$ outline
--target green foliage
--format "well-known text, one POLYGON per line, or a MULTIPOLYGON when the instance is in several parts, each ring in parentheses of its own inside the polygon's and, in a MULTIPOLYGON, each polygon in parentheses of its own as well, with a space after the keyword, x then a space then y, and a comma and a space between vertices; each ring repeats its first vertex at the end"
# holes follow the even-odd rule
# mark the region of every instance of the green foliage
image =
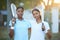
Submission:
POLYGON ((40 3, 40 1, 43 1, 41 0, 10 0, 10 2, 16 4, 14 5, 19 6, 19 3, 22 3, 20 2, 24 3, 24 8, 27 9, 35 7, 36 5, 40 3))
POLYGON ((0 10, 3 10, 7 9, 7 0, 0 0, 0 10))

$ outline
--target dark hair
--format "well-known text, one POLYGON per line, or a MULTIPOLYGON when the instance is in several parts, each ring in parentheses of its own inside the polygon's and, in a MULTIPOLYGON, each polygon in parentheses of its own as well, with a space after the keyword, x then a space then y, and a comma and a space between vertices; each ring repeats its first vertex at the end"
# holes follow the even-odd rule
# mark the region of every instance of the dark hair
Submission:
POLYGON ((33 14, 33 11, 38 11, 39 13, 41 12, 37 9, 33 9, 32 12, 33 14))
POLYGON ((24 8, 22 7, 17 7, 17 9, 16 10, 20 9, 20 8, 24 10, 24 8))
MULTIPOLYGON (((32 12, 33 14, 33 11, 36 11, 40 13, 41 12, 37 9, 33 9, 32 12)), ((40 14, 40 19, 42 19, 41 16, 40 14)))

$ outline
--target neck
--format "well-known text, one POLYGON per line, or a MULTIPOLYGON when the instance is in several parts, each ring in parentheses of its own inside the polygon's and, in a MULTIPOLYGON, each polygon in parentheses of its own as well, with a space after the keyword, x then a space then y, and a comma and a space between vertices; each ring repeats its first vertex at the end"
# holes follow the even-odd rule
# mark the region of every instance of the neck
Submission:
POLYGON ((17 18, 20 20, 23 20, 22 16, 21 18, 17 18))
POLYGON ((39 23, 43 21, 39 18, 40 19, 36 19, 36 22, 39 23))

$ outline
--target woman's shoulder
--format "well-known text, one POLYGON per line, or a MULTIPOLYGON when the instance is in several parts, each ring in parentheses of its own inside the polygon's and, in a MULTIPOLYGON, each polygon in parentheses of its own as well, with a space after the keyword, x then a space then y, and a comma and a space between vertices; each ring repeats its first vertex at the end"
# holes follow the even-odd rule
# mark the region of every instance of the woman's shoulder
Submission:
POLYGON ((46 25, 48 25, 48 22, 46 21, 41 22, 44 23, 46 25))

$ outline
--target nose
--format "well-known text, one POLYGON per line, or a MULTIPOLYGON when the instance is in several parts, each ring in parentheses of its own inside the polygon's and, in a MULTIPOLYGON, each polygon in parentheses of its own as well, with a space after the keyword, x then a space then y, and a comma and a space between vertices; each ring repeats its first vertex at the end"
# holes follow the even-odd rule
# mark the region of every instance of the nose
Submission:
POLYGON ((36 13, 34 16, 37 17, 36 13))

